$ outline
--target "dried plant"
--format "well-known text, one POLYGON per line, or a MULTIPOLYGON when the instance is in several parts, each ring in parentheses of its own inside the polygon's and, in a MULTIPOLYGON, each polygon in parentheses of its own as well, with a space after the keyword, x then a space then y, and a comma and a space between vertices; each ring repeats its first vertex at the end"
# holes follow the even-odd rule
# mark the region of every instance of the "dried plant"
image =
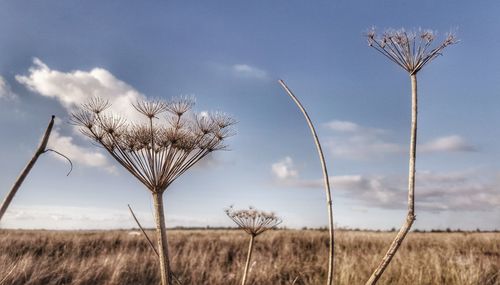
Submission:
POLYGON ((417 129, 417 73, 427 64, 441 54, 442 50, 448 46, 457 43, 456 37, 450 32, 442 42, 433 47, 433 42, 436 37, 434 32, 429 30, 422 30, 409 32, 403 29, 397 30, 388 30, 381 35, 377 35, 376 31, 372 28, 367 34, 368 44, 389 59, 408 72, 410 76, 412 93, 411 114, 409 165, 408 192, 408 210, 406 220, 395 238, 386 254, 379 265, 368 280, 366 284, 376 284, 393 257, 409 231, 415 219, 414 202, 415 174, 416 151, 417 129))
POLYGON ((173 283, 169 259, 167 237, 164 215, 163 194, 170 184, 205 156, 214 151, 225 149, 224 140, 232 134, 231 126, 235 123, 234 119, 224 113, 196 114, 189 112, 194 105, 194 100, 187 98, 178 98, 167 101, 158 100, 146 101, 139 101, 132 106, 140 113, 146 117, 146 122, 128 122, 123 118, 105 111, 111 106, 108 101, 98 98, 93 98, 72 115, 72 122, 80 127, 81 131, 102 147, 128 171, 151 191, 153 198, 162 284, 169 285, 173 283), (165 120, 158 119, 161 114, 165 114, 165 120))
POLYGON ((55 116, 51 116, 51 118, 44 134, 34 154, 28 163, 25 167, 21 172, 17 179, 0 206, 0 220, 1 220, 17 192, 40 156, 45 153, 51 151, 64 158, 69 162, 70 166, 70 170, 67 175, 71 173, 73 166, 71 160, 63 154, 53 149, 47 148, 47 146, 50 136, 54 124, 55 116))
MULTIPOLYGON (((127 205, 132 217, 136 223, 140 230, 143 236, 147 242, 150 247, 158 258, 160 257, 158 252, 155 247, 152 241, 146 232, 144 228, 139 221, 132 208, 130 205, 127 205)), ((173 272, 171 272, 171 275, 173 279, 178 285, 182 285, 182 282, 177 278, 173 272)))
POLYGON ((257 210, 251 207, 248 209, 236 210, 231 207, 225 210, 227 216, 235 222, 239 228, 243 230, 250 235, 249 247, 248 248, 247 258, 244 270, 241 284, 244 285, 246 284, 247 277, 254 244, 254 239, 259 235, 268 230, 275 228, 283 221, 272 212, 266 212, 257 210))
POLYGON ((328 255, 329 259, 328 266, 327 285, 333 284, 334 270, 334 224, 333 220, 332 197, 331 193, 329 177, 326 163, 320 142, 313 124, 307 112, 303 106, 298 99, 288 87, 283 80, 279 80, 279 83, 294 102, 297 106, 303 115, 307 123, 316 146, 317 151, 321 165, 323 174, 323 181, 325 194, 326 198, 328 218, 329 224, 329 248, 328 255))

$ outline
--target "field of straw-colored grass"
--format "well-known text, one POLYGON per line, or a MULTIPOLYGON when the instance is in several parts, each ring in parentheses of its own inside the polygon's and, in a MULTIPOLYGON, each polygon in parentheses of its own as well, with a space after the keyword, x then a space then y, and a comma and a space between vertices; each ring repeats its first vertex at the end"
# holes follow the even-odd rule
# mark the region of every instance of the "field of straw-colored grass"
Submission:
MULTIPOLYGON (((159 280, 156 257, 141 235, 132 235, 125 231, 91 232, 24 231, 0 230, 0 284, 48 285, 53 284, 135 284, 158 284, 159 280)), ((500 233, 411 233, 378 284, 500 284, 500 233)), ((288 284, 324 284, 326 272, 328 239, 327 232, 281 230, 268 232, 257 238, 248 284, 271 285, 288 284)), ((245 260, 248 236, 239 231, 221 230, 171 230, 169 236, 171 257, 175 275, 186 284, 238 284, 245 260)), ((395 233, 354 232, 343 231, 336 234, 336 261, 335 284, 364 284, 391 241, 395 233)))

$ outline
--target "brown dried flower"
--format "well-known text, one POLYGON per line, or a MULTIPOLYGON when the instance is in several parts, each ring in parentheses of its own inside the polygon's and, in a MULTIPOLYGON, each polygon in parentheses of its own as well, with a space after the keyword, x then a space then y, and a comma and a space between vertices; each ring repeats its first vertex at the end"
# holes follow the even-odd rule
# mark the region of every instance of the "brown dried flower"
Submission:
POLYGON ((257 210, 250 206, 249 209, 236 210, 231 207, 225 210, 228 217, 234 221, 238 226, 250 235, 257 236, 266 231, 270 229, 274 229, 282 222, 281 218, 277 217, 274 212, 266 212, 257 210))
POLYGON ((225 148, 223 142, 232 132, 230 128, 234 120, 227 115, 219 113, 204 115, 182 116, 193 107, 194 103, 193 99, 183 98, 174 99, 168 102, 160 100, 146 101, 139 101, 132 106, 149 119, 149 124, 141 123, 130 123, 120 117, 103 112, 110 106, 108 101, 98 98, 93 98, 87 103, 82 105, 80 109, 72 114, 72 122, 81 127, 81 131, 107 150, 116 160, 137 178, 152 192, 163 192, 178 177, 197 162, 211 152, 225 148), (157 122, 156 117, 163 112, 170 112, 166 122, 157 122))
POLYGON ((411 74, 415 74, 425 66, 429 62, 438 56, 444 48, 458 42, 454 34, 450 33, 446 36, 445 40, 433 48, 431 46, 436 37, 434 32, 430 30, 407 31, 403 29, 396 30, 390 29, 386 31, 381 35, 378 35, 373 27, 366 34, 368 44, 379 52, 411 74))

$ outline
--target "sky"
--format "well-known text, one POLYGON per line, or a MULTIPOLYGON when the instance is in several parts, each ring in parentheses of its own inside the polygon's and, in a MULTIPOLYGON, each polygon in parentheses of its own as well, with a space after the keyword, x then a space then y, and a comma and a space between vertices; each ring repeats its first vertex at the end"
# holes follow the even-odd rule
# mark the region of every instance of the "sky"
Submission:
POLYGON ((196 97, 195 111, 224 111, 237 118, 236 135, 226 140, 230 150, 216 152, 201 161, 169 187, 164 197, 167 226, 233 226, 223 210, 230 206, 273 211, 284 220, 283 225, 290 228, 326 226, 328 221, 320 163, 304 117, 276 81, 283 79, 307 109, 316 127, 325 152, 332 188, 335 224, 339 227, 373 229, 397 228, 404 222, 406 207, 410 113, 410 81, 407 73, 369 47, 364 36, 372 26, 382 33, 387 28, 430 29, 437 31, 437 42, 453 31, 460 40, 418 73, 419 105, 415 229, 500 229, 500 117, 499 113, 500 5, 499 1, 482 1, 480 5, 469 1, 314 1, 272 1, 1 1, 0 7, 0 199, 6 195, 20 171, 32 155, 52 114, 58 118, 48 145, 72 159, 75 168, 68 177, 68 163, 52 153, 42 155, 16 196, 0 225, 5 228, 85 229, 131 228, 135 226, 126 206, 130 203, 144 225, 154 226, 151 193, 106 153, 80 134, 69 122, 71 112, 94 95, 108 98, 125 117, 134 118, 134 110, 127 103, 142 98, 170 98, 183 95, 196 97))

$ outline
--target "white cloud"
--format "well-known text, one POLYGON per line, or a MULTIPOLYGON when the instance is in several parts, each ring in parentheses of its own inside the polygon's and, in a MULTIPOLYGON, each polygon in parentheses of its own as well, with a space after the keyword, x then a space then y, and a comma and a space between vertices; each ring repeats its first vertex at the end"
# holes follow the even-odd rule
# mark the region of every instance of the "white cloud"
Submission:
MULTIPOLYGON (((93 167, 102 167, 106 169, 111 172, 114 172, 114 167, 110 165, 108 160, 105 155, 100 152, 96 150, 96 148, 91 149, 82 147, 75 144, 72 137, 66 136, 61 135, 58 130, 54 129, 51 134, 48 144, 48 149, 53 149, 63 154, 69 158, 73 163, 93 167)), ((60 156, 56 155, 55 157, 62 160, 66 160, 60 156)))
POLYGON ((358 124, 350 121, 336 120, 332 120, 332 121, 325 123, 324 126, 330 130, 338 132, 349 133, 358 133, 373 134, 377 134, 379 135, 388 133, 388 131, 384 129, 368 127, 365 127, 358 124))
MULTIPOLYGON (((64 72, 51 69, 39 59, 35 57, 32 68, 30 67, 28 75, 17 75, 16 80, 32 91, 42 96, 56 99, 70 113, 82 104, 87 102, 91 98, 97 96, 107 100, 112 104, 111 111, 118 113, 130 119, 136 119, 141 118, 140 114, 133 108, 131 104, 145 97, 132 87, 117 78, 107 70, 100 68, 95 68, 89 71, 83 71, 79 70, 68 72, 64 72)), ((109 171, 113 172, 114 168, 109 162, 105 155, 95 148, 88 148, 82 147, 75 143, 72 137, 60 135, 59 130, 53 130, 49 143, 49 147, 65 155, 75 163, 93 167, 102 167, 109 171)), ((61 159, 61 156, 55 156, 61 159)))
MULTIPOLYGON (((378 158, 393 154, 402 154, 408 152, 408 145, 397 143, 390 141, 390 131, 385 129, 365 127, 350 121, 344 121, 334 120, 323 125, 335 134, 329 136, 325 141, 326 147, 334 157, 357 160, 361 159, 378 158)), ((417 152, 422 153, 451 152, 468 152, 476 150, 474 146, 468 143, 465 139, 458 135, 448 135, 450 136, 439 137, 434 139, 429 142, 421 144, 417 146, 417 152)))
POLYGON ((283 180, 294 178, 298 177, 298 172, 291 157, 288 157, 288 156, 283 159, 273 164, 272 164, 271 168, 272 172, 276 178, 283 180))
POLYGON ((437 138, 420 146, 419 145, 419 150, 423 152, 465 152, 476 151, 476 148, 472 145, 468 143, 465 139, 458 135, 451 135, 437 138))
POLYGON ((10 86, 8 83, 4 78, 5 77, 0 76, 0 99, 12 99, 17 97, 17 95, 12 91, 10 86))
POLYGON ((386 137, 390 132, 384 129, 364 127, 353 122, 347 121, 334 120, 324 124, 326 128, 334 132, 334 136, 327 137, 325 144, 334 157, 337 157, 349 159, 363 159, 383 156, 387 154, 402 153, 405 149, 403 146, 396 143, 388 142, 386 137))
POLYGON ((132 87, 124 82, 118 79, 107 70, 100 68, 95 68, 89 71, 85 71, 77 70, 69 72, 65 72, 54 70, 50 68, 38 58, 34 58, 32 67, 30 67, 28 75, 16 75, 16 80, 32 91, 44 96, 56 99, 70 112, 81 104, 86 102, 91 98, 97 96, 109 100, 112 105, 112 110, 128 117, 135 117, 139 114, 131 107, 131 103, 133 103, 144 96, 132 87))
POLYGON ((245 64, 236 64, 232 66, 232 69, 235 74, 239 76, 252 78, 261 79, 265 79, 268 77, 268 73, 264 70, 260 69, 256 67, 245 64))
MULTIPOLYGON (((416 177, 416 209, 433 212, 446 211, 488 211, 500 207, 500 175, 491 175, 477 171, 447 172, 443 173, 427 171, 418 171, 416 177)), ((378 175, 344 175, 342 176, 331 176, 330 180, 334 195, 340 195, 358 202, 367 207, 387 209, 403 209, 407 207, 407 178, 402 176, 378 175)), ((294 176, 294 179, 286 179, 281 183, 287 187, 310 188, 322 188, 323 183, 322 179, 310 180, 304 180, 294 176)))
POLYGON ((379 138, 370 136, 359 135, 341 139, 335 138, 327 139, 326 145, 334 157, 337 157, 349 159, 366 159, 374 157, 382 157, 388 154, 392 154, 401 153, 405 150, 404 146, 395 143, 387 142, 379 138))
POLYGON ((348 121, 333 120, 333 121, 326 123, 325 126, 329 129, 334 131, 347 132, 353 132, 358 131, 360 130, 360 126, 358 124, 348 121))

